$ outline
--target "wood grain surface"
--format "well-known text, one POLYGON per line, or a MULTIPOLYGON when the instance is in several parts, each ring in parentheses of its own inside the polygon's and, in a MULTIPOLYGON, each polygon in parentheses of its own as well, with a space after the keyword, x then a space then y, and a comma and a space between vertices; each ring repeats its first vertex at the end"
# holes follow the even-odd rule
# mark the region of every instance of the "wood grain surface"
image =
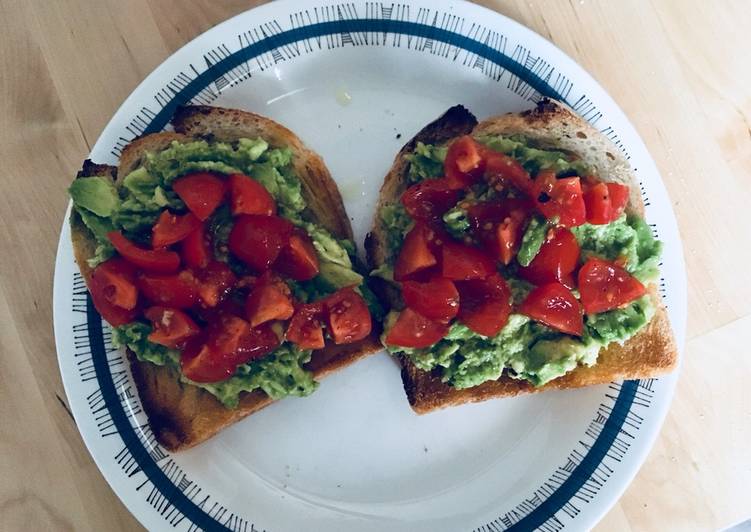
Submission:
MULTIPOLYGON (((596 530, 708 530, 724 527, 751 516, 748 487, 751 483, 751 365, 747 337, 751 327, 751 283, 739 276, 751 253, 751 232, 745 228, 751 199, 751 9, 747 1, 490 0, 481 2, 535 30, 568 53, 603 85, 634 123, 660 168, 678 217, 688 267, 689 317, 684 363, 675 399, 660 437, 637 477, 596 530)), ((55 355, 51 303, 53 267, 58 235, 67 200, 65 190, 89 149, 118 106, 147 74, 177 48, 214 25, 259 2, 195 0, 0 0, 0 201, 0 530, 138 530, 140 526, 109 488, 85 448, 66 403, 55 355)))

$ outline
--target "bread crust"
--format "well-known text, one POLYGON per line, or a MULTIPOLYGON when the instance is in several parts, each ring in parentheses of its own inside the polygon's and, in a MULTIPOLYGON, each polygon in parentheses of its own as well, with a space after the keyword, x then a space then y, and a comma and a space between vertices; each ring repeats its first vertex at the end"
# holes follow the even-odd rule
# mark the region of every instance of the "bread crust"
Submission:
MULTIPOLYGON (((654 289, 650 287, 650 295, 656 306, 656 314, 647 326, 624 344, 612 344, 600 352, 597 364, 591 367, 581 366, 565 375, 540 387, 535 387, 526 381, 512 378, 505 374, 498 379, 468 389, 457 389, 441 381, 439 372, 428 372, 418 369, 406 356, 400 356, 404 388, 413 410, 420 414, 460 404, 555 389, 566 389, 610 382, 615 380, 648 378, 670 372, 677 364, 678 352, 666 311, 654 289)), ((545 99, 532 110, 496 116, 475 124, 465 116, 465 126, 457 128, 464 134, 471 132, 472 136, 522 134, 540 147, 560 149, 575 153, 596 169, 599 177, 605 181, 622 183, 630 186, 630 196, 627 210, 643 216, 644 208, 635 177, 628 163, 605 136, 561 103, 545 99)), ((366 244, 371 268, 376 268, 387 260, 385 230, 380 224, 378 212, 383 205, 397 201, 405 188, 409 162, 405 158, 415 143, 413 139, 399 152, 382 186, 374 225, 366 244)), ((425 128, 440 129, 442 117, 425 128)))
MULTIPOLYGON (((303 196, 308 203, 305 215, 309 220, 321 224, 339 238, 352 238, 352 232, 339 191, 320 157, 306 147, 292 132, 268 118, 244 111, 204 106, 181 107, 173 119, 174 132, 155 133, 135 139, 123 151, 118 167, 94 164, 87 159, 77 177, 100 175, 116 182, 141 165, 145 153, 165 149, 174 141, 188 141, 201 138, 231 141, 241 137, 263 137, 273 146, 289 146, 293 152, 293 165, 303 184, 303 196)), ((210 393, 196 386, 181 382, 176 371, 171 368, 141 361, 128 349, 128 358, 143 407, 159 443, 172 452, 185 449, 201 443, 228 426, 270 404, 273 400, 261 391, 241 392, 239 407, 227 409, 210 393)), ((339 346, 332 344, 314 352, 307 366, 317 380, 366 356, 382 349, 379 339, 380 324, 373 322, 371 335, 358 342, 339 346)), ((74 257, 88 286, 92 270, 86 261, 95 254, 96 241, 73 210, 70 221, 74 257)))

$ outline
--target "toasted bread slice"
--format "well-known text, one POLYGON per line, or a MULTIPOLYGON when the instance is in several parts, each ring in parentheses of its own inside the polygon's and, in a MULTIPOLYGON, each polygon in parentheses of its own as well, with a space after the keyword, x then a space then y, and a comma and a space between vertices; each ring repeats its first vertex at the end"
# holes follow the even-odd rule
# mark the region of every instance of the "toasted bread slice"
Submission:
MULTIPOLYGON (((337 187, 320 157, 311 151, 289 130, 269 119, 244 111, 201 106, 180 108, 172 122, 177 132, 165 132, 147 135, 131 142, 123 151, 119 167, 95 164, 87 159, 77 177, 100 175, 116 181, 141 165, 145 152, 164 150, 173 140, 186 141, 201 137, 230 141, 242 137, 262 137, 274 146, 288 146, 292 149, 294 167, 303 185, 302 194, 309 205, 304 216, 326 228, 339 238, 352 238, 352 231, 337 187)), ((271 403, 271 399, 263 391, 242 392, 238 408, 227 409, 213 395, 198 387, 181 382, 177 373, 171 368, 140 361, 129 351, 130 366, 144 409, 158 441, 170 451, 186 449, 204 441, 231 424, 271 403)), ((379 342, 380 324, 374 323, 371 335, 361 341, 347 345, 330 345, 314 352, 307 366, 317 380, 383 348, 379 342)), ((75 258, 88 285, 92 271, 86 260, 94 255, 96 244, 91 234, 74 211, 71 217, 71 230, 75 258)))
MULTIPOLYGON (((416 142, 441 142, 459 134, 488 135, 522 135, 534 141, 537 145, 575 153, 596 169, 599 177, 606 181, 623 183, 630 186, 629 211, 643 215, 644 208, 636 181, 629 165, 606 137, 562 104, 544 99, 533 110, 497 116, 478 123, 475 118, 460 106, 453 108, 421 131, 399 153, 381 188, 377 211, 384 205, 397 201, 406 187, 409 162, 404 156, 411 152, 416 142), (454 135, 435 136, 435 132, 457 131, 454 135)), ((415 367, 407 357, 400 357, 404 387, 412 408, 420 414, 455 405, 554 389, 574 388, 624 379, 636 379, 652 377, 671 371, 677 363, 678 353, 665 308, 652 288, 650 294, 657 306, 656 314, 647 326, 623 345, 615 343, 600 351, 597 363, 591 367, 581 366, 561 377, 537 388, 528 382, 506 376, 468 389, 457 389, 441 381, 439 373, 426 372, 415 367)), ((376 268, 388 260, 384 229, 377 214, 372 231, 365 242, 371 268, 376 268)), ((393 304, 393 296, 383 284, 379 287, 384 300, 393 304)))

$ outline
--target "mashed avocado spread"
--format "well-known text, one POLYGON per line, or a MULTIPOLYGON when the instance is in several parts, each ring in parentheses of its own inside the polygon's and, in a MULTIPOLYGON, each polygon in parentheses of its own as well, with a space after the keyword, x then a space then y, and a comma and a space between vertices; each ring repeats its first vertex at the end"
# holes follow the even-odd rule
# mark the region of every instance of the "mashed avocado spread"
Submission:
MULTIPOLYGON (((656 311, 650 295, 646 295, 621 308, 585 316, 583 335, 578 337, 556 331, 519 313, 513 312, 504 328, 494 337, 482 336, 457 321, 452 324, 447 335, 435 344, 426 348, 386 347, 391 353, 405 355, 421 370, 439 372, 443 381, 457 388, 468 388, 499 377, 503 374, 540 386, 571 371, 581 364, 592 365, 596 363, 599 351, 613 342, 624 343, 647 324, 656 311)), ((655 240, 649 226, 636 215, 623 215, 615 221, 602 225, 585 224, 571 229, 581 249, 582 261, 592 255, 608 260, 625 259, 625 268, 644 284, 657 280, 661 243, 655 240)), ((535 147, 522 136, 502 137, 478 137, 480 142, 493 149, 515 157, 532 176, 542 169, 553 169, 559 177, 590 174, 583 161, 574 159, 563 152, 535 147)), ((442 176, 446 148, 418 143, 414 152, 408 156, 411 163, 408 176, 411 183, 442 176)), ((380 213, 380 222, 387 233, 388 264, 392 265, 407 232, 412 226, 411 219, 400 202, 384 206, 380 213)), ((467 200, 480 201, 493 198, 495 191, 484 184, 474 185, 465 198, 443 215, 444 228, 455 238, 461 238, 469 232, 470 226, 465 208, 467 200)), ((539 251, 549 226, 544 217, 532 217, 523 236, 517 259, 520 264, 528 265, 539 251)), ((502 267, 502 273, 511 289, 513 308, 517 308, 534 286, 518 278, 516 266, 502 267)), ((372 274, 393 282, 393 267, 384 265, 372 274)), ((399 316, 399 310, 392 310, 386 318, 383 339, 399 316)))
MULTIPOLYGON (((301 193, 301 183, 291 166, 292 152, 287 148, 273 148, 262 138, 252 139, 244 138, 231 143, 198 140, 184 143, 173 142, 166 150, 147 154, 141 166, 124 177, 118 188, 106 177, 86 177, 76 179, 69 189, 76 217, 89 229, 97 243, 96 253, 88 262, 93 267, 113 256, 114 250, 106 235, 112 230, 121 230, 131 241, 148 243, 151 228, 164 207, 176 212, 185 212, 185 206, 172 189, 174 179, 195 171, 205 171, 223 174, 241 173, 250 176, 262 184, 275 200, 279 214, 307 232, 311 238, 319 259, 320 273, 314 278, 305 282, 288 281, 296 297, 305 302, 319 299, 345 286, 358 285, 358 290, 365 299, 374 318, 380 313, 377 301, 353 267, 355 248, 351 242, 337 239, 328 231, 310 220, 306 212, 306 203, 301 193)), ((213 394, 227 407, 237 407, 240 392, 261 389, 274 399, 290 395, 308 395, 317 387, 312 374, 302 366, 311 359, 311 351, 299 349, 289 342, 285 342, 271 354, 240 366, 232 377, 225 381, 207 384, 191 382, 181 373, 181 380, 201 387, 213 394)), ((144 321, 137 321, 114 328, 113 340, 116 345, 129 347, 140 360, 179 369, 179 352, 148 341, 152 326, 144 321)), ((221 206, 208 221, 216 259, 224 261, 239 274, 244 273, 244 266, 227 252, 227 241, 233 222, 228 206, 221 206)))

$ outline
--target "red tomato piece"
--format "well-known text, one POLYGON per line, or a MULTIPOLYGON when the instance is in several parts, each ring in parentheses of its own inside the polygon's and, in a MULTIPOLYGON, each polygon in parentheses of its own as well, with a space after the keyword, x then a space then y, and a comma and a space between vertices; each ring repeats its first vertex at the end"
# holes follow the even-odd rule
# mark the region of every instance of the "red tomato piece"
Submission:
POLYGON ((183 271, 177 274, 169 275, 162 275, 142 273, 138 276, 138 287, 147 300, 156 305, 181 309, 190 308, 198 302, 199 289, 195 278, 191 272, 183 271))
POLYGON ((237 282, 237 278, 226 263, 218 261, 211 261, 206 268, 194 272, 198 282, 198 295, 203 306, 208 307, 214 307, 222 302, 237 282))
POLYGON ((428 318, 407 307, 399 313, 399 317, 386 336, 385 343, 389 345, 412 348, 422 348, 431 346, 440 340, 448 333, 449 325, 428 318))
POLYGON ((298 306, 289 324, 286 334, 286 338, 302 349, 320 349, 324 347, 325 343, 323 331, 323 305, 319 301, 314 303, 304 304, 298 306))
POLYGON ((200 327, 184 312, 178 309, 161 306, 154 306, 149 308, 144 312, 144 316, 152 322, 153 330, 148 337, 149 341, 171 348, 176 349, 182 348, 188 340, 200 332, 200 327))
POLYGON ((562 227, 558 227, 549 231, 547 236, 538 253, 527 267, 520 267, 519 272, 522 278, 534 284, 541 285, 557 281, 569 287, 574 287, 572 274, 576 268, 579 259, 580 249, 577 240, 571 231, 562 227))
POLYGON ((228 242, 230 251, 249 266, 258 272, 263 272, 269 269, 276 260, 282 250, 288 243, 293 230, 293 225, 287 220, 278 216, 252 215, 243 214, 237 217, 230 233, 228 242))
POLYGON ((173 214, 165 209, 160 215, 156 223, 152 229, 152 247, 156 249, 163 248, 182 240, 194 231, 200 227, 201 223, 191 212, 184 215, 173 214))
POLYGON ((138 293, 135 282, 135 270, 132 265, 120 258, 112 258, 100 264, 93 270, 88 284, 94 306, 103 318, 113 326, 119 326, 133 321, 139 315, 138 303, 138 293))
POLYGON ((446 322, 457 315, 459 308, 459 294, 455 285, 451 280, 441 277, 436 277, 427 282, 406 281, 402 283, 402 294, 405 304, 417 312, 428 318, 446 322))
POLYGON ((623 212, 628 201, 629 189, 627 186, 615 183, 597 183, 588 187, 584 193, 584 200, 586 205, 587 221, 592 224, 606 224, 617 219, 623 212))
POLYGON ((188 341, 186 347, 182 350, 180 361, 182 373, 189 379, 195 382, 204 383, 219 382, 227 379, 233 375, 237 366, 234 361, 234 357, 226 357, 212 350, 205 342, 205 334, 201 334, 188 341))
POLYGON ((449 146, 446 158, 444 162, 444 171, 446 182, 451 188, 458 189, 466 188, 478 180, 482 173, 484 165, 484 161, 481 155, 481 151, 482 147, 468 134, 457 139, 449 146))
POLYGON ((240 174, 234 174, 229 176, 228 180, 231 200, 230 204, 232 215, 244 214, 275 215, 277 211, 275 202, 273 198, 263 185, 250 177, 240 174))
POLYGON ((190 211, 201 221, 205 221, 223 201, 225 194, 225 184, 223 180, 211 173, 200 172, 191 174, 181 177, 174 181, 173 185, 173 189, 178 196, 182 199, 190 211))
POLYGON ((180 260, 178 254, 172 251, 164 250, 149 250, 138 247, 122 235, 120 231, 114 231, 107 234, 108 238, 117 252, 126 260, 132 264, 146 271, 157 273, 170 273, 174 272, 179 268, 180 260))
POLYGON ((554 172, 545 170, 540 172, 535 182, 536 190, 536 196, 535 200, 538 208, 543 215, 550 220, 558 217, 558 224, 567 227, 574 227, 586 222, 586 209, 580 179, 576 177, 557 179, 554 172))
POLYGON ((246 301, 246 315, 252 328, 263 323, 274 320, 286 320, 292 317, 294 310, 291 298, 289 294, 289 290, 284 283, 262 282, 258 282, 251 291, 246 301))
POLYGON ((430 248, 429 242, 434 234, 430 228, 418 222, 407 234, 395 263, 394 272, 394 280, 399 281, 406 280, 409 276, 417 272, 437 264, 437 260, 430 248))
POLYGON ((248 332, 240 338, 237 350, 235 354, 235 360, 236 364, 243 364, 253 360, 259 359, 275 350, 281 344, 281 340, 274 331, 271 323, 265 323, 257 327, 250 328, 248 332))
POLYGON ((583 330, 583 319, 581 305, 568 288, 557 282, 553 282, 535 288, 522 303, 519 310, 523 314, 556 330, 581 337, 583 330))
POLYGON ((529 212, 529 201, 517 199, 506 199, 506 200, 482 202, 469 207, 468 214, 475 234, 492 255, 504 264, 508 265, 516 255, 520 246, 523 233, 524 222, 529 212))
POLYGON ((364 299, 350 286, 339 290, 323 300, 323 304, 329 333, 336 344, 348 344, 359 340, 370 334, 372 326, 370 313, 364 299))
POLYGON ((455 205, 459 198, 459 190, 452 188, 446 178, 440 179, 430 179, 422 181, 408 188, 401 196, 401 202, 410 216, 414 219, 429 222, 439 219, 443 214, 455 205))
POLYGON ((307 232, 299 228, 295 228, 289 238, 287 245, 283 248, 274 264, 274 269, 280 273, 294 280, 302 281, 314 278, 319 272, 319 263, 317 254, 315 248, 311 239, 307 232))
POLYGON ((240 345, 241 340, 245 335, 249 333, 251 327, 247 321, 232 315, 223 315, 215 322, 210 323, 207 329, 208 334, 206 345, 214 352, 220 354, 225 357, 233 359, 240 345))
POLYGON ((532 195, 533 182, 529 174, 516 159, 502 153, 486 148, 483 153, 485 160, 485 166, 484 175, 487 182, 493 187, 499 185, 505 188, 510 186, 527 195, 532 195))
POLYGON ((495 263, 491 258, 478 248, 455 242, 444 242, 442 249, 442 257, 441 268, 442 276, 452 280, 482 279, 496 272, 495 263))
POLYGON ((210 246, 211 244, 207 234, 205 225, 201 224, 193 231, 185 237, 181 243, 181 255, 186 266, 193 268, 205 268, 213 258, 213 253, 210 246))
POLYGON ((511 293, 504 279, 497 273, 483 279, 479 279, 457 282, 460 304, 458 316, 458 320, 475 332, 488 337, 497 335, 508 321, 511 310, 511 293))
POLYGON ((623 268, 613 263, 592 256, 581 268, 578 275, 578 280, 582 303, 586 312, 592 314, 603 312, 621 307, 644 295, 646 290, 643 284, 623 268))

